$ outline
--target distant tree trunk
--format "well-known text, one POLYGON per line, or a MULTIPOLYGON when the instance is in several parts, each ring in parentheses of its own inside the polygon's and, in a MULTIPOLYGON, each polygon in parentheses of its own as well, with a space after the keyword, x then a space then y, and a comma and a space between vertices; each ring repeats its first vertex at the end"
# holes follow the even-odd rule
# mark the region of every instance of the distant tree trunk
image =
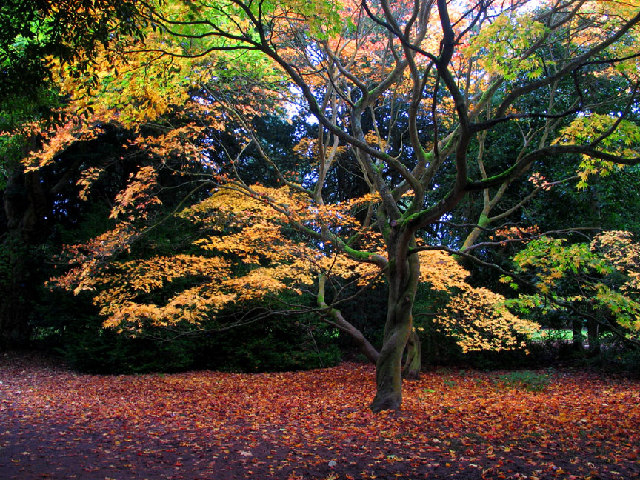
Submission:
POLYGON ((587 319, 587 333, 589 348, 589 354, 595 356, 600 353, 600 347, 599 326, 598 322, 592 318, 587 319))
POLYGON ((581 318, 573 318, 572 323, 572 338, 573 346, 574 350, 582 352, 584 348, 582 333, 583 322, 581 318))
MULTIPOLYGON (((589 317, 586 322, 587 330, 587 336, 589 352, 589 356, 596 356, 600 354, 600 349, 599 324, 595 318, 589 317)), ((591 199, 590 204, 592 213, 594 217, 593 225, 602 228, 602 202, 600 192, 597 184, 591 186, 589 190, 591 199)), ((598 311, 593 313, 597 315, 598 311)))
MULTIPOLYGON (((29 305, 24 297, 13 297, 3 299, 0 305, 0 350, 2 350, 25 347, 29 342, 31 330, 28 320, 31 310, 29 305)), ((14 292, 21 289, 12 284, 14 292)))
POLYGON ((376 378, 377 392, 370 408, 375 412, 386 410, 396 410, 400 409, 402 398, 402 361, 404 351, 413 328, 412 310, 419 280, 420 268, 419 260, 417 255, 407 255, 407 249, 415 244, 414 239, 401 238, 408 232, 391 232, 391 237, 388 242, 389 250, 389 267, 387 275, 389 286, 389 294, 383 344, 376 366, 376 378))

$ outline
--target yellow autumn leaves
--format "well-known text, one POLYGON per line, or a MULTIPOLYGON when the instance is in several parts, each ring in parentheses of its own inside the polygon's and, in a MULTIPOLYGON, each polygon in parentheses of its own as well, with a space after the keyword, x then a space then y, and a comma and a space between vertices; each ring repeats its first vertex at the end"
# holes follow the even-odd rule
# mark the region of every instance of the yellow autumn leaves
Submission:
POLYGON ((495 351, 524 348, 524 339, 540 328, 536 323, 522 319, 512 314, 505 306, 505 297, 484 288, 471 286, 466 280, 469 274, 450 254, 440 251, 420 251, 421 267, 421 280, 430 284, 432 289, 448 292, 451 296, 445 307, 434 317, 434 324, 437 330, 455 339, 462 351, 491 350, 495 351))
MULTIPOLYGON (((362 286, 381 282, 381 270, 371 263, 357 261, 328 242, 311 242, 291 230, 290 222, 299 222, 308 229, 333 228, 337 234, 356 230, 356 223, 349 212, 379 198, 371 195, 329 207, 313 205, 288 188, 269 188, 258 185, 249 187, 231 184, 199 203, 180 212, 180 216, 213 232, 194 241, 196 253, 112 262, 102 267, 95 259, 58 280, 60 284, 95 291, 94 301, 105 317, 104 326, 131 333, 142 330, 145 325, 169 326, 184 322, 199 324, 228 307, 262 300, 288 290, 299 294, 312 291, 319 275, 353 281, 362 286)), ((504 298, 486 289, 471 287, 466 280, 469 274, 451 255, 439 250, 420 251, 421 281, 428 283, 432 290, 446 293, 451 298, 435 320, 438 330, 455 337, 462 350, 521 348, 521 339, 536 327, 510 314, 503 305, 504 298)), ((380 238, 370 234, 367 243, 372 254, 385 255, 380 238)), ((101 237, 100 246, 108 256, 115 247, 108 242, 120 243, 122 237, 101 237)), ((133 188, 132 198, 139 189, 133 188)))

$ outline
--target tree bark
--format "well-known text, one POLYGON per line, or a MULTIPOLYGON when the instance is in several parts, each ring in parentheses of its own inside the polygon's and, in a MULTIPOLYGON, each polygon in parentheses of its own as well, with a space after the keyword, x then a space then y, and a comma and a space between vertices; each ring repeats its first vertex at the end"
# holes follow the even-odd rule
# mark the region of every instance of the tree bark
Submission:
POLYGON ((377 388, 376 395, 371 405, 371 409, 375 412, 386 410, 399 410, 402 402, 402 359, 404 350, 412 328, 412 318, 410 310, 411 306, 406 299, 389 304, 389 309, 383 344, 376 366, 376 382, 377 388))
POLYGON ((419 337, 414 327, 411 332, 405 348, 405 359, 402 371, 402 377, 406 379, 413 379, 415 380, 419 378, 421 371, 421 343, 419 337))
POLYGON ((402 367, 402 377, 411 380, 417 380, 420 376, 420 372, 422 369, 422 346, 415 328, 414 327, 409 335, 405 349, 405 355, 404 364, 402 367))
POLYGON ((587 321, 587 331, 589 350, 589 355, 594 356, 599 355, 601 350, 599 332, 599 325, 597 321, 590 317, 587 321))
POLYGON ((466 238, 461 249, 463 252, 475 244, 475 243, 483 232, 485 228, 489 227, 490 221, 488 214, 490 210, 488 206, 485 206, 479 219, 477 226, 475 226, 466 238))
POLYGON ((390 260, 387 276, 389 283, 389 296, 383 344, 376 366, 376 382, 377 388, 376 395, 371 405, 371 409, 375 412, 386 410, 399 410, 402 402, 402 364, 403 354, 413 327, 412 311, 418 284, 420 267, 418 256, 405 254, 409 247, 415 244, 413 237, 407 237, 407 232, 393 232, 389 244, 389 254, 390 260))

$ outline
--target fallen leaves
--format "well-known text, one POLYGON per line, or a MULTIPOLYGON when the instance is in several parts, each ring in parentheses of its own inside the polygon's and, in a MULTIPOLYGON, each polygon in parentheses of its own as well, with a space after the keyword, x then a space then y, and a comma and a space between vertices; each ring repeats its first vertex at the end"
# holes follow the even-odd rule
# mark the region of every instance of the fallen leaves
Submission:
POLYGON ((441 372, 424 374, 420 381, 405 384, 403 410, 375 415, 367 408, 374 389, 374 369, 369 366, 345 364, 335 368, 293 373, 244 374, 197 372, 168 375, 115 376, 80 375, 39 362, 26 362, 24 357, 6 356, 0 359, 0 478, 56 478, 214 478, 218 479, 271 478, 335 479, 412 478, 429 474, 429 478, 631 478, 640 475, 640 385, 634 381, 579 372, 555 372, 543 391, 531 391, 502 383, 499 373, 441 372))

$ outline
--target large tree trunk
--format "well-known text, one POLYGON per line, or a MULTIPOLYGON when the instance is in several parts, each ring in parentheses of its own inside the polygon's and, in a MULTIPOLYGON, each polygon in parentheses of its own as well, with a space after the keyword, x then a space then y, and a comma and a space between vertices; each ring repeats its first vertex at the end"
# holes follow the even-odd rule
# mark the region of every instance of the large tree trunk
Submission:
POLYGON ((393 241, 389 242, 389 269, 387 276, 389 283, 389 296, 383 344, 376 366, 376 376, 377 392, 370 408, 375 412, 386 410, 399 410, 402 402, 402 364, 403 354, 413 328, 412 319, 412 311, 419 279, 419 260, 417 255, 406 256, 406 250, 415 244, 414 239, 404 241, 400 238, 397 242, 393 241))
POLYGON ((377 390, 376 395, 371 405, 371 409, 375 412, 383 410, 400 410, 402 399, 402 359, 406 344, 412 329, 412 319, 411 310, 412 302, 405 298, 394 302, 390 302, 388 308, 388 316, 386 322, 383 345, 376 366, 376 380, 377 390))

